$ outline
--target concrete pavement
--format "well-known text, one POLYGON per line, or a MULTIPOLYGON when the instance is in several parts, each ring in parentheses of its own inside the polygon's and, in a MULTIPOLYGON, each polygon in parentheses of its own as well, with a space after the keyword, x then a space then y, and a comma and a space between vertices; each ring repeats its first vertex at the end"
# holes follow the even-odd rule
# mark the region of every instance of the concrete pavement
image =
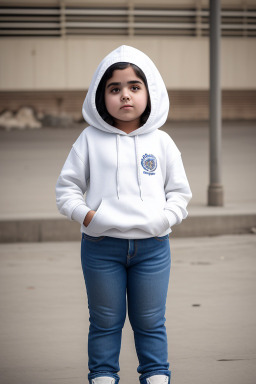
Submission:
MULTIPOLYGON (((255 283, 256 263, 255 253, 256 235, 245 235, 192 238, 171 238, 172 266, 167 304, 167 330, 169 338, 169 356, 172 372, 172 384, 256 384, 256 320, 255 303, 256 287, 255 283)), ((53 384, 57 383, 76 384, 87 383, 87 347, 88 313, 85 289, 80 264, 80 242, 18 243, 0 245, 0 384, 53 384)), ((127 319, 124 329, 120 362, 120 384, 138 384, 137 359, 134 347, 132 332, 127 319)))
MULTIPOLYGON (((78 225, 65 219, 58 213, 55 202, 55 184, 72 144, 86 125, 80 125, 76 128, 68 129, 45 129, 30 131, 0 131, 0 177, 1 181, 0 196, 0 242, 27 241, 49 241, 78 240, 80 236, 78 225)), ((175 236, 198 236, 224 234, 247 233, 256 225, 256 182, 255 173, 256 153, 255 149, 256 139, 255 122, 223 122, 223 180, 225 205, 223 208, 207 207, 208 169, 208 124, 203 122, 183 123, 172 122, 165 125, 164 129, 172 136, 182 153, 184 163, 193 194, 193 198, 189 207, 189 218, 180 226, 174 228, 175 236)))

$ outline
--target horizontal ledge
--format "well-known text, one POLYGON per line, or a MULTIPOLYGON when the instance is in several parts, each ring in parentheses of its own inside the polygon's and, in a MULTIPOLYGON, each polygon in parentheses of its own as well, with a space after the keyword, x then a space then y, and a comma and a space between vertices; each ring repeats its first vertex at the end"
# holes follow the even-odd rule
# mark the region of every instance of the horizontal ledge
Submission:
MULTIPOLYGON (((1 14, 4 15, 58 15, 62 14, 71 15, 107 15, 114 15, 121 16, 125 15, 144 16, 182 16, 180 17, 189 16, 200 16, 205 17, 209 16, 209 10, 194 9, 196 10, 172 10, 168 9, 162 10, 155 10, 125 9, 99 9, 73 8, 67 7, 54 9, 45 7, 44 9, 40 8, 15 8, 1 7, 1 14)), ((221 16, 226 17, 245 17, 250 18, 256 17, 256 11, 244 11, 240 9, 238 10, 229 11, 223 10, 221 12, 221 16)))
MULTIPOLYGON (((144 29, 187 29, 196 29, 209 30, 209 23, 164 23, 156 22, 158 23, 150 22, 151 23, 143 22, 78 22, 59 22, 52 23, 46 22, 14 22, 0 22, 0 28, 7 30, 17 29, 15 30, 24 29, 34 29, 38 30, 42 29, 59 28, 93 28, 104 29, 102 28, 111 29, 125 28, 144 29)), ((256 25, 250 24, 221 24, 221 30, 256 30, 256 25)))
MULTIPOLYGON (((27 242, 62 241, 76 241, 81 238, 80 227, 78 223, 61 218, 45 218, 43 219, 26 219, 0 220, 0 243, 27 242)), ((202 216, 204 215, 190 216, 179 225, 173 227, 173 235, 176 237, 187 237, 214 236, 228 234, 233 234, 252 233, 252 228, 256 228, 256 213, 248 214, 225 214, 202 216)))

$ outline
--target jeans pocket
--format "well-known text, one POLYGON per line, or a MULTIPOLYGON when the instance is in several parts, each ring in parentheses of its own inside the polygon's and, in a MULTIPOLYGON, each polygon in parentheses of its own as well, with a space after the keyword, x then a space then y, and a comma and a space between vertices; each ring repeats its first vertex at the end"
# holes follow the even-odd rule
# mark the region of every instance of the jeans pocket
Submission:
POLYGON ((98 242, 104 239, 105 237, 106 236, 101 236, 97 237, 91 236, 84 233, 82 234, 82 238, 83 242, 85 240, 87 240, 91 242, 98 242))
POLYGON ((170 240, 169 239, 169 234, 159 237, 154 237, 154 239, 161 242, 162 241, 170 240))

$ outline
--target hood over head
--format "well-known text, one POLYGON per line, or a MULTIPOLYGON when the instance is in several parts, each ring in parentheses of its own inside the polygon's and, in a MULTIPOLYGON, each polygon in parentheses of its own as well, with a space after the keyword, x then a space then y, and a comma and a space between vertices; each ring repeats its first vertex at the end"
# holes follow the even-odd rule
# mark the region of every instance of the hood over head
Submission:
POLYGON ((97 111, 95 99, 97 89, 101 79, 108 68, 113 64, 120 62, 126 62, 137 65, 145 74, 147 81, 151 104, 151 111, 148 119, 144 125, 132 132, 128 134, 129 136, 133 136, 151 132, 162 126, 167 119, 169 107, 169 100, 167 91, 161 75, 155 65, 149 57, 139 50, 129 46, 122 45, 106 56, 99 65, 95 72, 90 86, 88 92, 84 101, 82 110, 83 116, 87 123, 94 127, 106 132, 115 133, 126 135, 127 134, 119 129, 112 126, 105 122, 97 111))

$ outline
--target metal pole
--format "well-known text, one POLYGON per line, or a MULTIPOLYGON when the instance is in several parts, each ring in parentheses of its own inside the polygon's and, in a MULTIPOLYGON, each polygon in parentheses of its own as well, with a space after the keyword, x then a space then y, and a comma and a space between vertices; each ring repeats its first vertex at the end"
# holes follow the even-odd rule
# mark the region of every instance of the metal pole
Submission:
POLYGON ((221 183, 221 96, 220 73, 220 51, 221 29, 221 13, 220 0, 210 0, 210 184, 208 188, 208 206, 223 206, 223 187, 221 183))

